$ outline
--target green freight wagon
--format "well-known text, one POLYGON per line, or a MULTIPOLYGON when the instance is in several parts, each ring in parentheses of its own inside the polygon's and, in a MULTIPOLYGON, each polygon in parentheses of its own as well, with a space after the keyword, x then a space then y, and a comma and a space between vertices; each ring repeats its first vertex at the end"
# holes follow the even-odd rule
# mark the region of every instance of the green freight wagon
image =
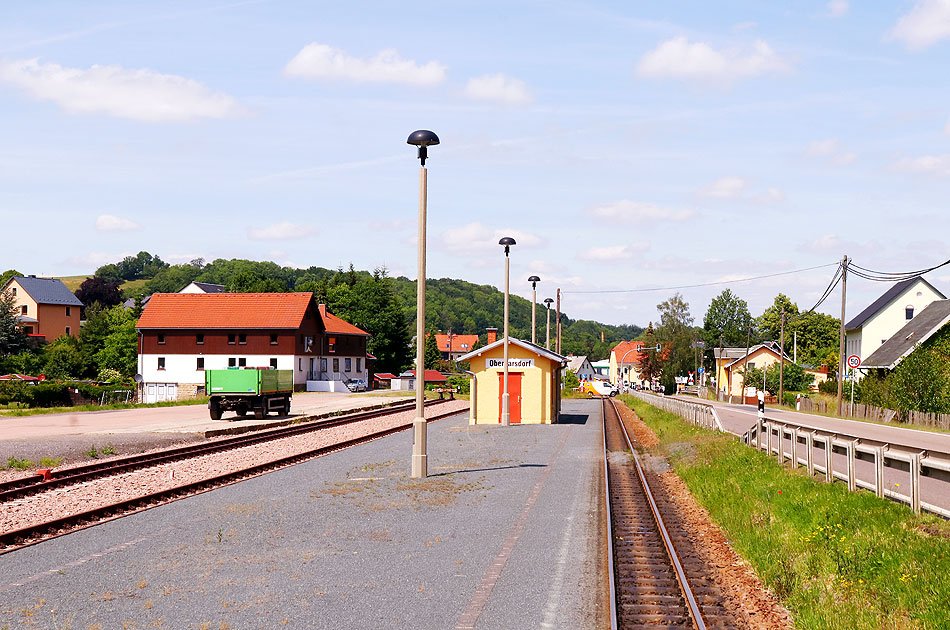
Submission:
POLYGON ((271 411, 277 411, 284 415, 289 415, 291 398, 293 391, 293 371, 261 368, 205 370, 206 392, 210 396, 209 407, 211 420, 219 420, 224 410, 233 410, 242 419, 251 411, 256 419, 261 419, 271 411))

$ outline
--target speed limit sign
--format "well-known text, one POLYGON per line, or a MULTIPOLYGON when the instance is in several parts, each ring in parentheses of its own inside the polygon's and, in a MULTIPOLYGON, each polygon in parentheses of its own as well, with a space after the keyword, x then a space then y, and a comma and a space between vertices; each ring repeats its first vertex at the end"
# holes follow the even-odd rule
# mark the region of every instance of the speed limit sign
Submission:
POLYGON ((859 367, 861 363, 860 357, 857 355, 850 355, 847 360, 848 366, 853 369, 859 367))

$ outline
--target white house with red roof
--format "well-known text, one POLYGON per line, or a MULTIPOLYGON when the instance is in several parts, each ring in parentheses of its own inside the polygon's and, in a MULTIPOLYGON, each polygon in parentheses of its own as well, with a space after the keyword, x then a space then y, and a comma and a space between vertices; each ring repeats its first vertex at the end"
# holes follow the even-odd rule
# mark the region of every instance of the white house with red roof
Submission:
POLYGON ((293 371, 295 389, 315 391, 348 391, 342 382, 351 378, 368 379, 366 356, 367 333, 329 312, 324 304, 317 304, 312 293, 177 293, 153 295, 146 305, 138 322, 139 344, 138 371, 141 376, 140 399, 146 402, 187 398, 203 393, 205 370, 248 367, 266 367, 293 371))
POLYGON ((443 360, 449 360, 454 361, 459 357, 472 351, 478 343, 479 335, 467 335, 450 333, 446 334, 435 334, 436 341, 443 360))

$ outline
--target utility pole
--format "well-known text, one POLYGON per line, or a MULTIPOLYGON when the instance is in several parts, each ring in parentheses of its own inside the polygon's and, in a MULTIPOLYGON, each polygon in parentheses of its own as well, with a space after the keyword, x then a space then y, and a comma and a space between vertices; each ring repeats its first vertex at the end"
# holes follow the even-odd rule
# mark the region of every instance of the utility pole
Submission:
POLYGON ((746 391, 748 384, 747 378, 748 374, 748 361, 750 348, 751 336, 751 321, 747 331, 747 340, 746 351, 743 370, 743 404, 745 404, 746 391))
POLYGON ((780 407, 783 405, 784 383, 783 384, 784 366, 784 359, 785 355, 784 353, 785 325, 786 321, 784 305, 781 312, 780 341, 780 372, 779 395, 778 403, 780 407))
POLYGON ((797 364, 797 330, 796 330, 794 331, 793 332, 793 362, 797 364))
POLYGON ((559 287, 557 290, 556 311, 556 337, 555 344, 556 348, 555 353, 561 355, 561 328, 560 311, 561 291, 559 287))
POLYGON ((837 415, 840 416, 842 409, 842 391, 844 371, 845 353, 845 325, 846 303, 846 285, 847 271, 849 259, 846 253, 842 260, 842 281, 841 304, 841 315, 839 339, 839 360, 837 386, 837 415))

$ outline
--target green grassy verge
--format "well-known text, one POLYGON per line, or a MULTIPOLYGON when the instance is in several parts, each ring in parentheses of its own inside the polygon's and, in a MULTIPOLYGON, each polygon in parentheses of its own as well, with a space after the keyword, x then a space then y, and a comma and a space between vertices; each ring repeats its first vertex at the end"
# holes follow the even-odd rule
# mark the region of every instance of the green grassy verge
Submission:
POLYGON ((192 405, 207 405, 209 400, 206 396, 193 399, 177 401, 170 401, 146 404, 120 403, 105 405, 81 405, 65 407, 33 408, 0 408, 0 417, 16 417, 38 415, 95 411, 163 407, 183 406, 192 405))
POLYGON ((867 492, 849 492, 843 484, 825 484, 803 472, 781 467, 775 460, 731 437, 692 427, 677 417, 629 396, 620 397, 656 432, 662 444, 657 448, 668 457, 674 469, 728 537, 732 545, 793 614, 797 630, 934 629, 950 627, 950 524, 933 516, 915 516, 908 508, 883 500, 867 492))

